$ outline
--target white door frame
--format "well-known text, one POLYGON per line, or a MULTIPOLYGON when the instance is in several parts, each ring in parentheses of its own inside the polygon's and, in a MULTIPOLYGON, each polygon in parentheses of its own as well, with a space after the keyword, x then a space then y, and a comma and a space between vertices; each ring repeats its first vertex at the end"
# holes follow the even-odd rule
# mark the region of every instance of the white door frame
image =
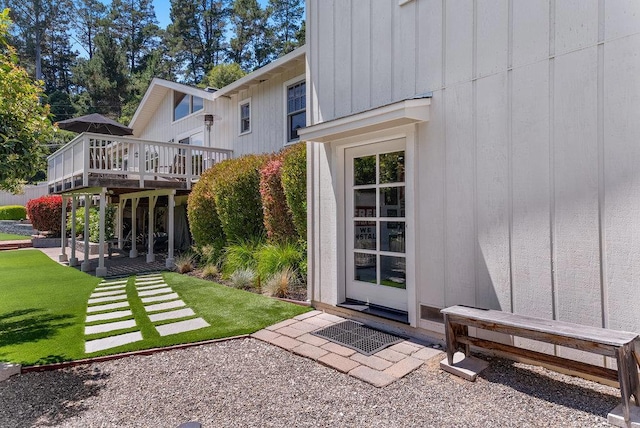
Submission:
POLYGON ((347 231, 345 207, 346 202, 345 193, 345 150, 348 148, 391 140, 405 138, 405 165, 406 217, 406 276, 407 308, 409 324, 417 328, 416 260, 417 249, 416 234, 416 203, 417 189, 416 174, 417 138, 417 125, 407 125, 373 133, 337 140, 331 143, 331 168, 337 179, 334 185, 337 205, 337 267, 338 271, 337 282, 336 304, 346 301, 346 235, 347 231))

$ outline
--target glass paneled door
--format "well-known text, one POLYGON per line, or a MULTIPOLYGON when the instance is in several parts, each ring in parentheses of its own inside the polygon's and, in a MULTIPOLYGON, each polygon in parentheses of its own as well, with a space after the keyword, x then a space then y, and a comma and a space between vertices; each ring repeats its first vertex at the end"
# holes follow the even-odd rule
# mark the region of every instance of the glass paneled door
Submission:
POLYGON ((345 153, 346 245, 346 298, 405 311, 407 310, 406 271, 406 229, 405 152, 405 139, 400 139, 346 149, 345 153))

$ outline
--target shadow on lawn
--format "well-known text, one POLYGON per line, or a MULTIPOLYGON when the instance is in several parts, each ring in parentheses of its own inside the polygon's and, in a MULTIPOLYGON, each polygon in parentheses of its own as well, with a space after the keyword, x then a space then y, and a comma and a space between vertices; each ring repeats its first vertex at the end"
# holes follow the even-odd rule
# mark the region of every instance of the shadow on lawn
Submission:
POLYGON ((52 337, 59 329, 74 325, 71 321, 75 316, 69 314, 57 315, 51 315, 40 309, 26 309, 11 312, 0 315, 0 347, 38 341, 52 337))
POLYGON ((109 374, 103 372, 99 369, 88 366, 44 372, 33 372, 14 377, 0 384, 0 426, 5 427, 49 426, 61 424, 65 421, 81 414, 90 409, 90 404, 84 401, 99 394, 106 384, 109 374))
MULTIPOLYGON (((498 383, 538 399, 598 416, 606 419, 608 413, 620 403, 620 396, 614 388, 605 387, 600 391, 552 378, 540 372, 520 367, 514 362, 501 359, 492 359, 489 368, 478 375, 492 383, 498 383)), ((555 376, 566 376, 550 372, 555 376)))

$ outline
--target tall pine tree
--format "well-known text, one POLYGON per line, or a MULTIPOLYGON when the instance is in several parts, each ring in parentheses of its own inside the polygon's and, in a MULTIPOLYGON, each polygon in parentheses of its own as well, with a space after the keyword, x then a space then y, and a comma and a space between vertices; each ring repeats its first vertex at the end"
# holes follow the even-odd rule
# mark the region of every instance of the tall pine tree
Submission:
POLYGON ((304 12, 304 0, 269 0, 267 8, 269 10, 271 26, 274 36, 275 46, 278 56, 281 56, 304 44, 304 38, 300 44, 299 33, 302 25, 304 12))

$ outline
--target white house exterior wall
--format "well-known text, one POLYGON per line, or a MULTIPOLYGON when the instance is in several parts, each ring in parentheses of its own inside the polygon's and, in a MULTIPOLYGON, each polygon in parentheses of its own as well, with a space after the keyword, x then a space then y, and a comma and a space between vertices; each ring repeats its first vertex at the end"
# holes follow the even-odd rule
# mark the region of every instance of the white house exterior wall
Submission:
MULTIPOLYGON (((168 90, 164 98, 147 125, 140 134, 139 138, 147 140, 167 142, 173 139, 176 143, 179 136, 189 133, 204 132, 203 110, 181 119, 177 121, 173 121, 173 95, 172 90, 168 90)), ((212 109, 212 102, 208 100, 204 100, 205 106, 205 110, 212 109)), ((226 149, 228 147, 218 147, 226 149)))
MULTIPOLYGON (((470 1, 414 0, 400 6, 397 0, 308 0, 307 4, 309 121, 316 124, 431 92, 430 121, 415 126, 416 208, 416 303, 436 307, 466 304, 585 324, 640 332, 640 156, 640 79, 640 2, 629 0, 470 1)), ((336 220, 340 185, 335 143, 311 144, 309 153, 312 170, 309 237, 312 298, 330 304, 340 303, 335 290, 340 275, 336 253, 340 244, 336 220)), ((432 324, 415 321, 416 327, 435 328, 432 324)))
MULTIPOLYGON (((285 82, 297 77, 301 80, 305 80, 305 66, 303 62, 298 65, 263 82, 252 86, 233 95, 227 102, 229 107, 225 109, 228 116, 229 133, 228 137, 233 143, 234 156, 239 156, 251 153, 262 153, 277 152, 285 146, 286 140, 285 125, 286 121, 285 98, 285 82), (239 102, 251 98, 251 132, 240 136, 239 102)), ((218 97, 216 104, 222 99, 218 97)), ((227 120, 226 116, 223 120, 227 120)))
POLYGON ((277 75, 265 77, 266 80, 230 96, 219 96, 212 101, 204 99, 204 109, 178 121, 173 121, 173 93, 169 89, 163 100, 145 128, 141 132, 139 138, 157 141, 177 141, 187 135, 204 131, 205 146, 207 142, 207 133, 204 123, 204 113, 213 113, 216 117, 211 133, 210 147, 233 150, 236 157, 251 153, 263 153, 276 152, 282 149, 286 144, 285 82, 298 77, 305 80, 305 64, 302 62, 277 75), (251 97, 251 132, 243 135, 239 135, 239 113, 238 102, 251 97))

